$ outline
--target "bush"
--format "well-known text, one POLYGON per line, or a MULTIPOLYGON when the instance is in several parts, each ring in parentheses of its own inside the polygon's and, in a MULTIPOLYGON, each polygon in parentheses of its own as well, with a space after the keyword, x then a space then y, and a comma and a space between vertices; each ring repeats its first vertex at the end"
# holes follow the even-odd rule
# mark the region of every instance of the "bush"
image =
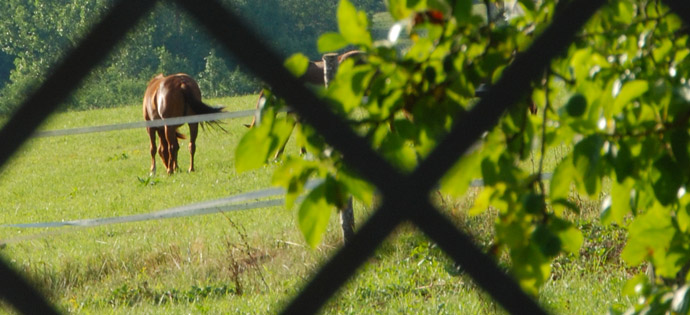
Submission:
POLYGON ((198 74, 198 80, 202 93, 206 97, 217 97, 238 95, 252 93, 256 92, 260 87, 257 80, 243 72, 237 67, 232 71, 230 71, 225 60, 218 55, 213 49, 205 59, 206 63, 204 70, 198 74))

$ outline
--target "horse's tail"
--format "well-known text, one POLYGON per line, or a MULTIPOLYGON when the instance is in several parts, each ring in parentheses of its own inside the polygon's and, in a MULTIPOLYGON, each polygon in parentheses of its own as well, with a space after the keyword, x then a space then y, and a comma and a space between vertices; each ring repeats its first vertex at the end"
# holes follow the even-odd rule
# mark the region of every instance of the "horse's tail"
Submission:
MULTIPOLYGON (((185 105, 190 107, 195 114, 208 114, 219 113, 223 111, 224 107, 215 107, 207 105, 195 96, 189 86, 183 85, 181 89, 185 99, 185 105)), ((220 125, 220 121, 213 120, 209 121, 202 122, 202 127, 205 125, 209 125, 215 128, 216 127, 222 130, 227 131, 220 125)))

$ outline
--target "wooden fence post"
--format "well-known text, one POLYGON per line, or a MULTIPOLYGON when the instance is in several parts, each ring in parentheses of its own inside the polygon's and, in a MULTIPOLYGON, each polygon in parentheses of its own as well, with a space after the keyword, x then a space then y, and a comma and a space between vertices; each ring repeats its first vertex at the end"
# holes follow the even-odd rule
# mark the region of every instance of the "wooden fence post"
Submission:
MULTIPOLYGON (((352 240, 354 236, 354 227, 355 225, 353 209, 353 201, 352 196, 349 196, 347 201, 343 208, 339 209, 341 225, 343 236, 343 240, 345 244, 348 244, 350 240, 352 240)), ((334 78, 338 68, 339 63, 338 60, 338 54, 334 53, 331 53, 323 55, 322 59, 324 63, 324 78, 325 86, 328 87, 330 81, 334 78)))
POLYGON ((330 81, 334 78, 338 68, 339 63, 338 62, 338 55, 335 53, 329 53, 323 55, 322 59, 324 63, 324 81, 327 88, 330 81))

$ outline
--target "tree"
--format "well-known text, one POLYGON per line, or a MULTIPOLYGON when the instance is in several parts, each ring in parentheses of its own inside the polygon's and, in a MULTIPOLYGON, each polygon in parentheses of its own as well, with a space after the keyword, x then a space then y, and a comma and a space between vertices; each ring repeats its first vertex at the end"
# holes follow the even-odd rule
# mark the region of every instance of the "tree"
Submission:
MULTIPOLYGON (((444 193, 463 196, 473 178, 482 177, 485 185, 469 212, 480 213, 490 205, 500 211, 495 226, 495 247, 510 258, 509 271, 526 291, 534 294, 549 277, 552 259, 562 254, 578 254, 584 238, 567 214, 580 211, 570 198, 572 192, 598 199, 601 194, 607 194, 602 206, 601 222, 626 226, 629 238, 621 257, 632 266, 648 261, 655 267, 657 279, 637 275, 626 284, 626 292, 640 297, 633 311, 688 312, 688 268, 681 268, 690 262, 690 197, 684 188, 690 180, 690 152, 688 78, 688 27, 660 1, 647 0, 611 1, 593 16, 562 55, 551 63, 525 93, 524 101, 505 112, 497 125, 481 139, 480 148, 465 155, 439 184, 444 193), (567 146, 570 152, 557 163, 550 183, 543 180, 545 155, 553 148, 567 146), (516 165, 530 156, 531 148, 538 147, 539 167, 534 175, 516 165), (677 277, 683 281, 675 287, 662 280, 677 277), (536 105, 539 115, 530 115, 527 108, 536 105)), ((400 53, 391 42, 372 42, 366 15, 346 0, 341 0, 337 12, 339 32, 321 35, 317 45, 323 53, 354 44, 367 53, 367 64, 342 63, 335 81, 323 92, 333 110, 349 122, 380 154, 402 170, 410 171, 434 148, 450 127, 477 103, 475 94, 481 83, 490 86, 501 77, 504 69, 561 13, 569 1, 517 1, 523 14, 503 22, 480 16, 487 8, 473 7, 471 0, 439 1, 388 0, 388 9, 400 27, 408 27, 412 45, 400 53)), ((238 145, 236 159, 239 171, 260 166, 280 151, 292 134, 309 153, 310 159, 287 155, 274 173, 273 183, 287 188, 286 205, 290 208, 310 177, 324 178, 323 183, 311 191, 298 208, 299 226, 310 246, 318 244, 332 210, 339 207, 344 195, 350 194, 366 204, 372 201, 372 187, 342 163, 342 159, 309 127, 291 117, 276 114, 285 103, 267 91, 268 99, 259 127, 249 130, 238 145)), ((285 64, 298 75, 306 67, 306 56, 294 55, 285 64)))
POLYGON ((14 56, 9 55, 5 53, 0 50, 0 86, 4 84, 5 82, 9 80, 9 75, 13 67, 14 56))
MULTIPOLYGON (((240 71, 236 62, 228 54, 173 2, 163 0, 113 52, 99 68, 85 81, 84 86, 67 101, 68 108, 77 109, 116 106, 138 102, 149 79, 159 72, 171 73, 186 72, 194 76, 210 71, 227 72, 232 76, 226 80, 229 85, 219 82, 211 85, 217 89, 205 92, 210 95, 230 95, 255 91, 249 86, 258 84, 240 71), (231 72, 221 69, 208 69, 206 57, 214 50, 228 69, 237 69, 231 72)), ((50 67, 62 57, 65 51, 73 47, 113 4, 114 0, 86 1, 88 0, 47 2, 24 0, 9 0, 0 2, 0 12, 7 13, 0 22, 0 77, 8 69, 10 78, 0 78, 0 93, 0 115, 9 112, 44 78, 50 67)), ((263 34, 270 46, 287 55, 298 51, 316 57, 316 39, 322 32, 336 29, 333 17, 336 3, 332 1, 308 0, 293 0, 287 1, 265 0, 257 1, 226 0, 221 1, 236 10, 263 34)))

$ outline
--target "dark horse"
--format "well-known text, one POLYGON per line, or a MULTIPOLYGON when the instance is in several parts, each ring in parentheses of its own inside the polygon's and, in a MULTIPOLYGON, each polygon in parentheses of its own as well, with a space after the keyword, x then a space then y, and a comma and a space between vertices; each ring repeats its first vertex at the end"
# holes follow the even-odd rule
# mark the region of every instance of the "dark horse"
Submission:
MULTIPOLYGON (((324 73, 324 62, 322 59, 317 61, 309 61, 309 63, 306 72, 302 76, 298 78, 301 82, 310 84, 323 86, 325 84, 324 73)), ((341 63, 349 58, 356 58, 355 62, 362 62, 361 59, 363 52, 358 50, 352 50, 339 55, 338 58, 338 63, 341 63)), ((261 107, 264 100, 264 95, 262 90, 256 105, 257 111, 261 107)), ((251 123, 244 126, 251 128, 257 123, 257 115, 255 115, 251 123)))
MULTIPOLYGON (((221 112, 223 107, 217 108, 204 104, 201 100, 201 93, 198 85, 190 76, 181 73, 168 76, 156 75, 148 84, 143 101, 143 114, 146 121, 202 114, 217 113, 221 112)), ((156 167, 155 156, 157 150, 167 170, 167 174, 171 174, 178 168, 177 157, 179 147, 178 138, 184 139, 184 135, 176 131, 180 124, 175 125, 166 125, 162 127, 147 127, 150 143, 151 165, 151 174, 155 173, 156 167), (156 150, 156 132, 161 141, 160 145, 156 150)), ((188 123, 190 134, 189 150, 190 154, 190 172, 194 171, 194 156, 196 149, 196 140, 198 133, 198 123, 188 123)))

